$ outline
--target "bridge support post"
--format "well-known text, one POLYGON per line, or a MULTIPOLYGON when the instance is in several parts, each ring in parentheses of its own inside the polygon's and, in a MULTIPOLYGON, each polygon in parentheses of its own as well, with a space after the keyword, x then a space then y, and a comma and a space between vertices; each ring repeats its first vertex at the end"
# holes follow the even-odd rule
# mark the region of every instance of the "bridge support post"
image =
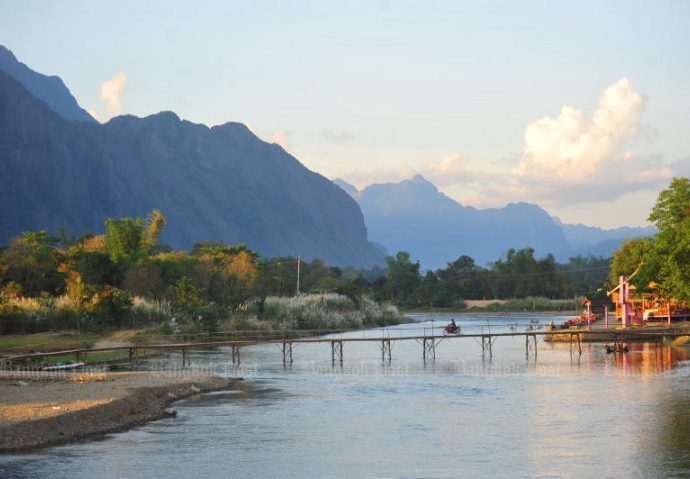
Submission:
POLYGON ((572 357, 573 353, 574 348, 576 348, 580 356, 582 355, 582 351, 581 344, 580 335, 579 333, 577 334, 571 334, 570 337, 570 353, 572 357))
POLYGON ((435 359, 436 342, 435 338, 431 337, 424 337, 422 342, 423 348, 423 360, 430 359, 435 359))
POLYGON ((293 361, 293 355, 292 351, 293 347, 293 343, 291 342, 283 342, 282 345, 282 349, 281 347, 283 358, 283 363, 286 364, 291 364, 293 361))
POLYGON ((341 364, 343 361, 343 341, 331 341, 332 362, 335 363, 337 359, 341 364))
POLYGON ((231 345, 232 355, 232 359, 233 365, 239 365, 240 363, 240 346, 238 345, 231 345))
POLYGON ((525 336, 526 342, 526 357, 529 357, 530 353, 532 353, 536 359, 537 355, 537 335, 535 334, 529 334, 525 336))
POLYGON ((380 347, 382 354, 382 360, 384 360, 385 362, 386 356, 389 361, 390 361, 392 357, 391 348, 391 340, 389 339, 382 339, 381 342, 380 347))
POLYGON ((482 335, 481 338, 482 355, 483 357, 487 355, 491 358, 492 356, 492 346, 495 339, 494 337, 487 335, 482 335))

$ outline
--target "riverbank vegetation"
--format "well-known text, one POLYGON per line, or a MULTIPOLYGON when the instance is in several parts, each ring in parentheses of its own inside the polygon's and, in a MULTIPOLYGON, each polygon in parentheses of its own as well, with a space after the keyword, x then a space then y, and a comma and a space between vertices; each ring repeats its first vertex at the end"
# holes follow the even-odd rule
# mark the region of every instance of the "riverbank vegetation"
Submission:
POLYGON ((423 272, 406 251, 388 257, 386 267, 366 271, 328 266, 318 259, 305 262, 293 257, 262 258, 244 245, 231 245, 210 241, 196 243, 191 251, 176 251, 159 241, 168 220, 155 209, 147 218, 108 219, 105 223, 105 234, 70 237, 63 230, 58 238, 44 231, 25 232, 0 251, 0 334, 34 333, 45 331, 72 330, 78 333, 151 327, 160 328, 160 334, 210 332, 236 330, 354 328, 393 324, 403 320, 396 307, 407 308, 466 309, 466 300, 511 300, 487 305, 486 311, 511 311, 572 309, 569 302, 553 303, 591 293, 608 276, 609 260, 590 256, 571 258, 567 264, 558 264, 552 255, 537 259, 532 248, 509 250, 504 257, 484 268, 476 265, 471 257, 461 256, 440 270, 423 272))
POLYGON ((518 250, 510 249, 504 257, 484 268, 476 265, 472 257, 462 256, 444 268, 434 271, 420 272, 420 264, 413 261, 407 252, 399 252, 396 256, 387 258, 387 273, 372 283, 375 297, 380 300, 386 300, 407 308, 468 310, 467 300, 511 300, 505 303, 490 303, 489 311, 557 310, 562 309, 572 310, 573 298, 597 294, 607 277, 610 265, 610 259, 588 256, 571 258, 567 264, 558 264, 552 254, 540 259, 535 257, 532 247, 518 250))
POLYGON ((86 234, 78 238, 70 237, 64 232, 57 238, 44 231, 24 233, 0 252, 0 334, 34 333, 44 331, 67 330, 95 332, 127 328, 160 327, 163 332, 211 332, 224 330, 285 328, 364 327, 396 323, 405 320, 392 305, 376 303, 371 297, 366 282, 358 271, 329 267, 319 260, 302 262, 295 258, 261 258, 244 245, 230 245, 214 242, 198 242, 191 251, 175 251, 159 242, 167 219, 155 209, 147 218, 126 218, 106 221, 105 235, 86 234), (319 294, 295 297, 298 287, 300 292, 313 292, 319 294), (299 263, 300 272, 299 285, 296 272, 299 263))

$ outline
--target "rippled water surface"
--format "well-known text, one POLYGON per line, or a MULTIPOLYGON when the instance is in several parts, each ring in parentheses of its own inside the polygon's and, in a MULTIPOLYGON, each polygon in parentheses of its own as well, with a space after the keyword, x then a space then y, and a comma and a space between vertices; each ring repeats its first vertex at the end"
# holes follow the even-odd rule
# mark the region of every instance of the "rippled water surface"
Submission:
MULTIPOLYGON (((333 365, 329 343, 295 346, 293 365, 284 368, 280 349, 274 345, 244 348, 238 373, 254 383, 257 391, 248 397, 231 392, 214 393, 177 403, 178 417, 157 421, 130 431, 106 436, 101 440, 51 448, 32 454, 0 457, 0 478, 43 478, 202 477, 206 478, 315 477, 351 478, 356 477, 406 478, 423 477, 690 477, 690 365, 686 349, 659 348, 652 344, 633 344, 627 355, 606 354, 602 344, 583 344, 583 355, 571 355, 569 344, 538 343, 538 357, 526 356, 524 337, 496 339, 492 358, 482 357, 480 344, 468 337, 443 341, 437 348, 435 361, 422 361, 422 346, 416 341, 393 341, 392 361, 382 361, 378 343, 344 343, 344 362, 333 365)), ((417 315, 418 324, 342 335, 346 337, 396 337, 430 332, 448 319, 442 316, 417 315)), ((523 331, 531 317, 463 318, 458 321, 466 333, 485 331, 509 331, 515 321, 523 331)), ((193 353, 193 367, 233 372, 228 348, 193 353)), ((543 325, 551 318, 538 318, 543 325)))

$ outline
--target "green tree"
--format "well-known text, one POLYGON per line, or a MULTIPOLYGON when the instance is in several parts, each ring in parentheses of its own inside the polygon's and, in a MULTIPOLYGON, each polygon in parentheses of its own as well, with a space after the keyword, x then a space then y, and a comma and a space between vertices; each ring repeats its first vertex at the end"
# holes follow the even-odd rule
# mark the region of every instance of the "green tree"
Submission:
POLYGON ((447 267, 438 271, 438 275, 441 284, 439 285, 442 304, 449 305, 457 300, 481 298, 485 295, 481 292, 480 275, 481 269, 476 266, 474 259, 466 255, 463 255, 454 261, 447 264, 447 267))
POLYGON ((406 306, 415 306, 417 301, 416 292, 421 280, 420 275, 420 266, 419 262, 412 263, 409 252, 400 251, 393 257, 386 257, 386 261, 388 268, 387 280, 381 289, 380 294, 399 305, 406 306))
POLYGON ((171 288, 173 306, 183 312, 193 312, 195 308, 199 307, 203 304, 202 289, 198 287, 192 279, 185 276, 182 276, 171 288))
POLYGON ((452 297, 449 295, 444 295, 441 286, 442 284, 438 276, 435 272, 429 270, 425 273, 420 282, 417 292, 418 299, 417 300, 418 304, 422 306, 435 307, 446 307, 452 305, 452 297))
POLYGON ((659 267, 657 259, 657 246, 653 238, 634 238, 624 242, 620 249, 615 252, 611 263, 611 267, 609 275, 609 284, 611 288, 617 286, 619 282, 619 276, 624 275, 629 276, 639 268, 638 273, 632 281, 635 286, 641 291, 647 290, 650 283, 659 280, 659 267))
POLYGON ((9 247, 0 258, 0 282, 7 283, 13 281, 21 285, 23 293, 29 296, 34 296, 44 292, 56 294, 64 287, 64 273, 59 270, 64 255, 57 247, 59 239, 48 235, 46 230, 36 232, 25 232, 10 243, 9 247))
POLYGON ((145 229, 141 218, 122 218, 120 219, 108 219, 105 224, 108 252, 111 258, 114 262, 133 261, 141 255, 146 237, 145 229))
POLYGON ((681 300, 690 300, 690 180, 686 178, 674 178, 668 188, 660 193, 656 203, 648 219, 657 227, 658 231, 655 237, 653 249, 644 258, 658 270, 658 279, 663 295, 681 300))
POLYGON ((99 286, 103 286, 107 284, 114 285, 119 282, 119 272, 107 253, 96 251, 88 251, 80 244, 69 249, 67 253, 67 266, 70 271, 74 271, 79 273, 86 284, 99 286))
POLYGON ((106 326, 115 326, 119 328, 124 327, 124 320, 132 306, 132 302, 128 294, 124 291, 107 285, 106 287, 95 293, 89 309, 90 313, 106 326))
POLYGON ((579 255, 569 258, 568 263, 559 267, 563 274, 562 289, 562 297, 589 296, 587 297, 601 296, 605 289, 610 289, 611 284, 617 282, 617 278, 614 282, 607 281, 611 267, 611 258, 596 257, 592 255, 585 256, 579 255))

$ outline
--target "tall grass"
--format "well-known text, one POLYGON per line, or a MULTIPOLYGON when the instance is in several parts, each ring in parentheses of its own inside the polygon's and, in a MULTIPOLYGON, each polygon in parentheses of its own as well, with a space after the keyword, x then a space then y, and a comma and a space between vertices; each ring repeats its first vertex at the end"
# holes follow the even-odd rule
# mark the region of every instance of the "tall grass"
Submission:
MULTIPOLYGON (((57 297, 39 298, 30 297, 2 298, 0 302, 0 334, 24 334, 51 331, 64 331, 68 330, 88 332, 102 332, 114 327, 109 318, 91 315, 74 307, 66 295, 57 297)), ((123 323, 130 327, 142 327, 157 324, 170 319, 171 313, 169 305, 164 302, 151 301, 144 298, 134 297, 132 306, 123 323)))
POLYGON ((248 303, 246 310, 230 311, 226 308, 224 312, 217 307, 212 311, 199 312, 206 320, 214 315, 214 327, 196 320, 183 321, 178 317, 176 322, 171 321, 175 314, 170 304, 164 301, 155 301, 140 297, 133 297, 131 307, 122 320, 117 323, 107 317, 91 315, 75 308, 66 296, 50 298, 3 298, 0 302, 0 334, 17 334, 56 331, 104 332, 117 327, 140 328, 155 326, 163 336, 192 335, 216 331, 222 332, 245 331, 272 331, 290 329, 310 329, 314 330, 349 329, 397 324, 405 320, 396 307, 388 304, 379 304, 367 297, 363 297, 356 302, 346 296, 337 294, 314 294, 296 297, 269 297, 264 302, 263 320, 258 319, 258 303, 248 303))
MULTIPOLYGON (((366 297, 362 297, 357 304, 346 296, 332 293, 326 294, 314 294, 295 297, 268 297, 264 304, 264 316, 276 327, 283 329, 309 329, 316 330, 339 329, 354 329, 364 327, 399 323, 403 319, 396 307, 388 304, 381 305, 366 297)), ((258 313, 258 306, 255 302, 248 311, 258 313)))

